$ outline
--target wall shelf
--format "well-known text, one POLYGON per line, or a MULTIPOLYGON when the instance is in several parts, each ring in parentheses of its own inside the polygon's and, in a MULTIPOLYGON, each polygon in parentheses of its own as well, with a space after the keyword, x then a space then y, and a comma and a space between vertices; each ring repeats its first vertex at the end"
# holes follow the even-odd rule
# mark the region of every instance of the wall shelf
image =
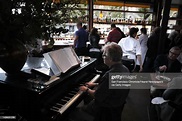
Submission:
POLYGON ((126 23, 112 22, 94 22, 94 24, 109 24, 114 23, 120 25, 140 25, 147 26, 151 26, 151 24, 144 24, 130 23, 126 23))
POLYGON ((119 12, 132 13, 141 13, 145 14, 148 13, 152 14, 154 12, 149 12, 145 11, 147 12, 136 11, 132 11, 120 10, 116 10, 102 9, 92 9, 95 11, 104 11, 115 12, 119 12))

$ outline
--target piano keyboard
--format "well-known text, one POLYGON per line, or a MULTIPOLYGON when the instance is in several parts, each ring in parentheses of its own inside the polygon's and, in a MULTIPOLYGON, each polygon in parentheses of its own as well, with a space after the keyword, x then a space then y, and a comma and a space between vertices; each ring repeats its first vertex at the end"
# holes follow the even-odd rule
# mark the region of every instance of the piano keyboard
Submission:
MULTIPOLYGON (((77 89, 76 87, 75 89, 69 92, 68 95, 69 96, 67 96, 62 99, 61 100, 60 102, 55 104, 55 105, 50 108, 50 110, 57 112, 61 114, 62 114, 76 101, 83 93, 83 91, 79 91, 78 87, 77 89), (71 97, 73 98, 70 98, 71 97)), ((100 77, 100 76, 98 73, 97 75, 93 77, 91 81, 88 81, 93 83, 96 82, 100 77)), ((83 85, 84 84, 80 84, 79 86, 83 85)))

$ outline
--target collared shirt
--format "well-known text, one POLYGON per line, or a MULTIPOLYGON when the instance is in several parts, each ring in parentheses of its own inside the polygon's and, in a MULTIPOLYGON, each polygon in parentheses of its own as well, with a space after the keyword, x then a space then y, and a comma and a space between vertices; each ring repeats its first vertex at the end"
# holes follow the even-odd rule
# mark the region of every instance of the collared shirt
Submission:
POLYGON ((115 27, 109 34, 107 38, 107 39, 109 42, 113 42, 118 43, 122 37, 121 31, 120 33, 115 27))
POLYGON ((141 47, 139 41, 132 37, 128 36, 128 37, 123 38, 119 41, 118 45, 120 45, 122 49, 123 53, 123 56, 127 56, 128 59, 134 59, 136 62, 136 57, 137 55, 141 55, 141 47))
POLYGON ((86 29, 80 28, 79 30, 75 32, 75 35, 78 36, 78 39, 76 43, 76 48, 79 48, 86 47, 86 42, 88 39, 88 33, 84 30, 86 29))

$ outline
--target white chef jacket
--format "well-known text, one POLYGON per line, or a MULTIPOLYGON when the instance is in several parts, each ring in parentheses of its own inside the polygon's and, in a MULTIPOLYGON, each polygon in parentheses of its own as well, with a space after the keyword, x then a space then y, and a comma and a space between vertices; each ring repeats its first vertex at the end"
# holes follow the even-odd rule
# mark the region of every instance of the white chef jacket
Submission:
POLYGON ((136 63, 136 55, 141 55, 141 47, 139 41, 132 37, 128 36, 128 37, 123 38, 119 41, 118 45, 120 45, 122 49, 123 53, 123 56, 127 56, 128 59, 134 59, 136 63))

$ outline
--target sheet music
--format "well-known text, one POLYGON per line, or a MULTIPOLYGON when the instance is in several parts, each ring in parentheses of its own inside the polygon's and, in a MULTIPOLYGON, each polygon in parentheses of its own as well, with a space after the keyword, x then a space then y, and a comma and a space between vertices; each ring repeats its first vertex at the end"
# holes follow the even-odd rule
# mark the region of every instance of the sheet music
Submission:
POLYGON ((62 72, 64 73, 74 66, 78 65, 79 63, 80 65, 80 62, 76 54, 72 48, 70 47, 66 47, 68 48, 65 48, 49 52, 48 55, 51 57, 49 58, 47 57, 46 57, 47 55, 48 54, 44 54, 45 56, 44 56, 54 73, 55 74, 59 73, 56 71, 58 70, 60 74, 62 72), (50 65, 51 63, 53 65, 50 65), (55 68, 55 72, 54 70, 55 68), (47 59, 46 59, 47 58, 49 59, 47 59), (51 60, 50 59, 51 58, 51 60))
POLYGON ((81 63, 79 59, 78 58, 78 57, 72 48, 64 48, 64 49, 66 52, 69 60, 72 66, 77 65, 79 63, 81 63))
POLYGON ((55 64, 51 57, 50 57, 49 53, 47 53, 43 54, 43 55, 49 66, 50 66, 52 70, 55 75, 59 75, 60 74, 60 70, 58 68, 55 64))
POLYGON ((66 51, 65 53, 64 49, 60 49, 55 51, 50 52, 50 55, 57 67, 59 68, 60 72, 61 72, 65 73, 69 68, 70 67, 72 66, 70 61, 67 56, 66 51))

